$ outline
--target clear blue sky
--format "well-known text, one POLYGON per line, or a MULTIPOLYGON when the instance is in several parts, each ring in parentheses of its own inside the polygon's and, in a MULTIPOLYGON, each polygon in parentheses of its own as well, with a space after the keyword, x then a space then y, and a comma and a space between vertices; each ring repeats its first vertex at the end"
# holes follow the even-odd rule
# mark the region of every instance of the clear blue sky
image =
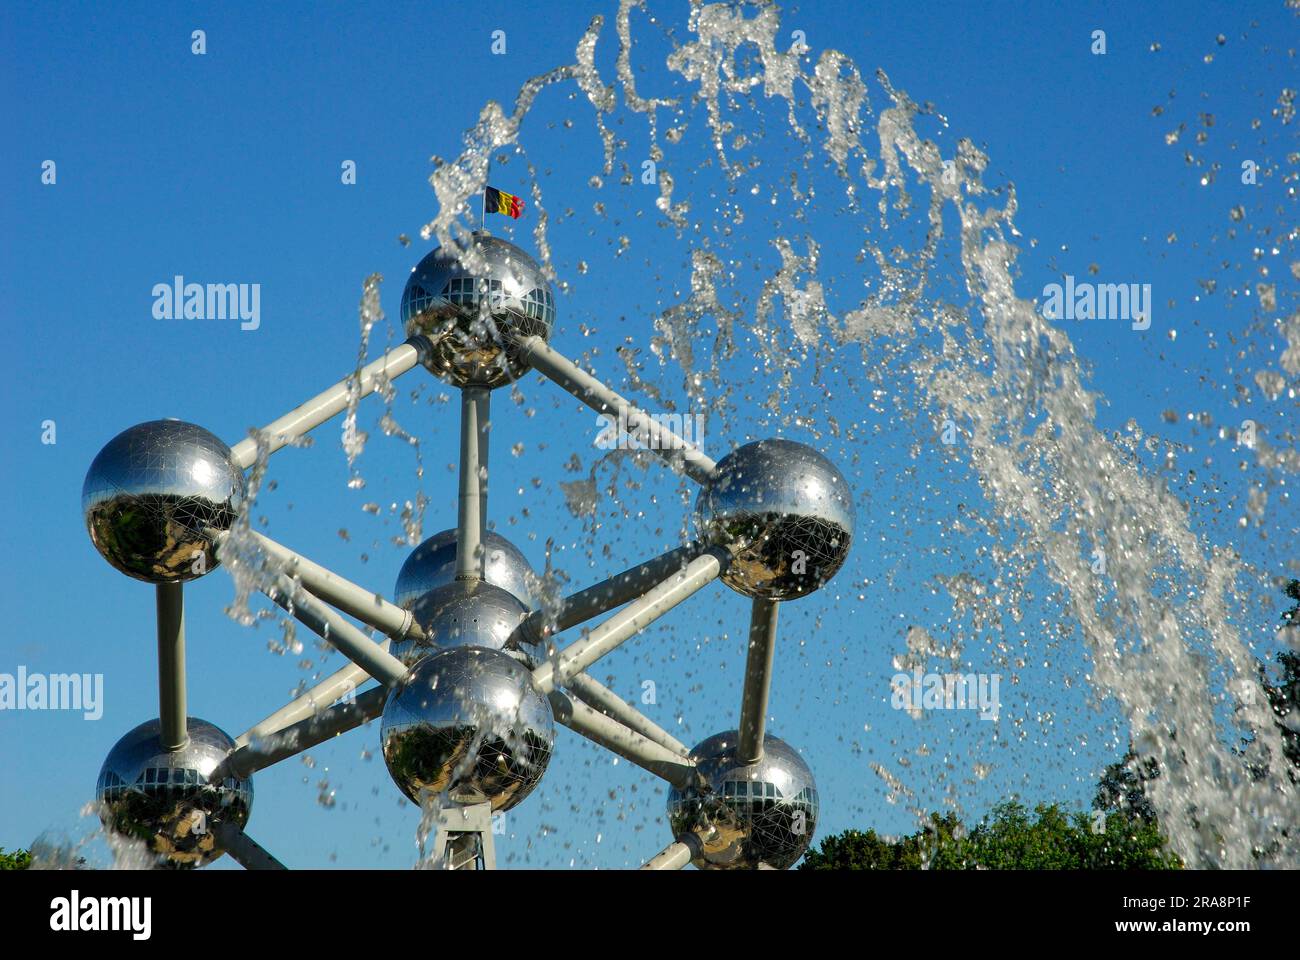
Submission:
MULTIPOLYGON (((371 346, 392 338, 404 276, 429 247, 418 230, 437 213, 429 157, 453 157, 487 101, 511 104, 525 79, 571 60, 593 12, 607 15, 595 62, 614 83, 614 4, 440 3, 6 6, 0 15, 3 129, 0 309, 8 338, 0 435, 4 546, 0 554, 0 670, 103 673, 107 696, 102 720, 55 712, 0 714, 0 846, 27 846, 43 830, 85 831, 78 814, 109 746, 156 710, 152 589, 115 573, 89 545, 78 506, 84 472, 101 445, 131 423, 174 415, 234 442, 348 372, 356 361, 362 280, 378 271, 388 320, 371 346), (151 289, 179 274, 198 282, 260 283, 262 325, 153 319, 151 289), (192 30, 206 30, 206 55, 191 54, 192 30), (41 423, 57 421, 57 444, 41 444, 41 423), (57 162, 57 185, 41 184, 43 161, 57 162), (339 182, 343 161, 356 161, 357 184, 339 182), (507 54, 490 51, 495 29, 506 30, 507 54)), ((1121 752, 1127 735, 1113 704, 1093 701, 1060 602, 1037 572, 1022 622, 975 628, 935 578, 997 572, 979 537, 953 535, 958 502, 984 509, 970 475, 943 466, 928 419, 906 420, 872 397, 857 347, 808 356, 780 413, 761 408, 772 388, 746 329, 763 284, 782 264, 772 237, 817 237, 830 309, 839 317, 859 304, 851 279, 861 223, 836 200, 813 204, 801 222, 787 193, 725 196, 699 110, 663 163, 699 232, 661 226, 654 188, 601 175, 601 144, 586 97, 570 82, 542 92, 520 138, 538 174, 561 291, 554 344, 654 409, 656 394, 630 386, 615 349, 631 346, 650 386, 684 402, 681 371, 650 353, 654 317, 686 297, 692 248, 736 261, 741 357, 726 364, 735 414, 705 441, 711 452, 779 431, 827 451, 859 491, 859 537, 849 564, 827 589, 784 608, 771 729, 802 750, 820 782, 824 834, 854 826, 909 832, 915 820, 871 766, 879 763, 929 810, 955 802, 974 819, 1002 796, 1087 805, 1099 769, 1121 752), (1009 643, 1018 683, 1004 677, 1000 722, 941 712, 916 721, 888 706, 891 663, 913 623, 944 639, 958 622, 967 628, 964 669, 998 671, 994 648, 1009 643), (818 437, 794 420, 804 399, 819 432, 830 412, 851 438, 818 437), (727 239, 714 228, 734 202, 747 216, 727 239)), ((888 104, 874 71, 948 119, 918 123, 948 157, 963 136, 988 153, 987 185, 1016 185, 1020 297, 1062 276, 1153 284, 1157 321, 1145 336, 1105 323, 1066 326, 1100 393, 1099 424, 1118 431, 1128 419, 1192 448, 1169 480, 1189 504, 1193 529, 1272 576, 1283 575, 1298 516, 1283 487, 1212 448, 1217 427, 1255 416, 1277 447, 1294 450, 1295 397, 1233 407, 1235 385, 1278 363, 1274 316, 1296 309, 1294 165, 1248 189, 1236 174, 1243 157, 1284 164, 1297 128, 1270 115, 1283 88, 1296 86, 1297 17, 1280 2, 1236 4, 809 3, 782 12, 781 38, 803 29, 814 57, 833 46, 858 64, 877 112, 888 104), (1260 525, 1238 529, 1247 482, 1272 482, 1269 509, 1260 525), (1275 282, 1279 310, 1259 314, 1254 285, 1275 282), (1107 31, 1107 55, 1089 53, 1094 29, 1107 31)), ((392 505, 427 495, 426 536, 454 524, 456 411, 444 387, 418 371, 399 381, 394 417, 421 440, 422 480, 411 448, 381 432, 374 398, 361 411, 371 439, 357 466, 367 486, 351 490, 336 421, 318 430, 312 448, 278 453, 255 512, 269 535, 354 580, 388 593, 405 554, 392 505)), ((602 499, 598 532, 568 512, 560 482, 582 479, 598 457, 594 414, 530 376, 518 402, 495 395, 491 519, 541 569, 547 538, 575 589, 674 544, 686 513, 682 485, 660 467, 623 469, 618 500, 602 499)), ((410 866, 418 817, 387 779, 373 726, 258 774, 250 832, 290 866, 410 866)), ((548 776, 497 841, 505 865, 617 867, 640 862, 667 841, 663 790, 654 779, 563 732, 548 776)), ((690 744, 736 724, 748 603, 719 585, 626 646, 595 670, 629 698, 654 679, 652 716, 690 744)), ((223 615, 232 584, 220 571, 186 589, 191 711, 236 735, 283 702, 301 679, 342 664, 307 641, 301 656, 271 652, 275 622, 245 630, 223 615)), ((691 87, 663 64, 674 40, 687 40, 686 4, 654 1, 632 17, 640 93, 689 98, 691 87)), ((767 102, 748 128, 755 183, 787 186, 791 170, 832 198, 836 180, 817 164, 805 172, 779 106, 767 102)), ((488 224, 532 250, 536 212, 522 157, 494 169, 492 184, 529 199, 525 220, 488 224)), ((634 175, 649 151, 644 122, 620 105, 608 122, 634 175)), ((1264 579, 1242 630, 1265 641, 1282 603, 1264 579)), ((961 288, 950 240, 935 283, 961 288)), ((921 209, 894 227, 900 244, 925 232, 921 209)))

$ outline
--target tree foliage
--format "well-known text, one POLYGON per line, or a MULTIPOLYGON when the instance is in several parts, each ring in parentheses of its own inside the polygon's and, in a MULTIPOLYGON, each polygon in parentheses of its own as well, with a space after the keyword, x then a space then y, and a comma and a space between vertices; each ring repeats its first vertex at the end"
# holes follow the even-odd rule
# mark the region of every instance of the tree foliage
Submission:
MULTIPOLYGON (((1282 751, 1291 768, 1288 772, 1293 782, 1300 781, 1300 654, 1293 650, 1282 650, 1275 657, 1280 671, 1280 678, 1273 682, 1264 664, 1257 664, 1260 682, 1276 720, 1283 746, 1282 751)), ((1294 605, 1282 614, 1282 628, 1288 638, 1300 633, 1300 580, 1292 579, 1283 590, 1294 605)), ((1298 645, 1293 639, 1292 646, 1298 645)))
POLYGON ((18 850, 11 852, 6 852, 4 848, 0 846, 0 870, 24 870, 29 868, 31 864, 31 856, 29 851, 23 850, 18 850))
POLYGON ((882 838, 873 831, 851 831, 827 838, 818 850, 810 851, 799 869, 868 870, 947 869, 1121 870, 1170 869, 1183 866, 1169 850, 1155 823, 1118 813, 1100 814, 1095 818, 1083 812, 1068 813, 1056 805, 1039 804, 1032 812, 1017 800, 998 804, 980 824, 967 832, 954 814, 932 814, 925 830, 894 840, 882 838))

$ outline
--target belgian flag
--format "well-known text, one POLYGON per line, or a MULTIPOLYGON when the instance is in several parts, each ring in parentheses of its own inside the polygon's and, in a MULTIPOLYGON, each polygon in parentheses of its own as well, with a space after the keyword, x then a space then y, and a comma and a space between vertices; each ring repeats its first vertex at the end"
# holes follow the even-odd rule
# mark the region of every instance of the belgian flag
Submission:
POLYGON ((524 201, 519 197, 488 186, 485 192, 485 212, 505 214, 517 219, 522 215, 524 207, 524 201))

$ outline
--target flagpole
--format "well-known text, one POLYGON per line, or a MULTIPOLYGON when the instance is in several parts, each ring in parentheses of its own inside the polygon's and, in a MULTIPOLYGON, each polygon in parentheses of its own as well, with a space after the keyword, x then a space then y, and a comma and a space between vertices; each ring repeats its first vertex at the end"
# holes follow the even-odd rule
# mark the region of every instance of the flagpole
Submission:
POLYGON ((485 232, 486 204, 486 192, 490 178, 491 156, 489 152, 487 159, 487 164, 485 176, 485 181, 481 190, 481 204, 480 233, 485 232))

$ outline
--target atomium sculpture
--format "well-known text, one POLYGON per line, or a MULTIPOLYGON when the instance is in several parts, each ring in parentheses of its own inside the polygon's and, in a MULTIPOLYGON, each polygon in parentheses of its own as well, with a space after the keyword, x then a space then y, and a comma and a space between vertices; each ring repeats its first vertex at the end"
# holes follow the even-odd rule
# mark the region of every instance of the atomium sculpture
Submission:
POLYGON ((227 853, 248 868, 283 868, 246 833, 255 772, 379 717, 384 760, 397 787, 437 822, 431 862, 442 867, 494 867, 490 814, 522 802, 542 778, 555 746, 556 721, 668 782, 668 818, 674 840, 644 865, 650 869, 785 869, 796 863, 810 844, 820 808, 812 773, 793 748, 765 731, 779 604, 818 590, 836 574, 847 557, 856 523, 852 495, 841 473, 816 451, 785 439, 743 444, 717 463, 549 346, 555 320, 554 295, 539 266, 520 248, 479 231, 466 250, 436 248, 411 271, 400 307, 407 341, 230 448, 200 427, 170 419, 141 424, 112 439, 90 465, 83 492, 83 511, 92 543, 116 570, 156 585, 160 715, 127 734, 107 756, 96 790, 101 818, 110 832, 142 841, 164 867, 202 866, 227 853), (614 416, 672 467, 701 485, 694 518, 699 538, 543 608, 536 598, 538 579, 519 550, 487 527, 488 426, 491 391, 534 369, 601 414, 614 416), (391 602, 240 524, 246 489, 244 471, 419 365, 462 391, 457 526, 427 539, 403 563, 391 602), (183 584, 216 569, 223 559, 260 570, 265 595, 347 657, 350 663, 233 740, 213 725, 186 715, 183 584), (691 750, 587 673, 588 667, 716 579, 753 600, 738 729, 714 735, 691 750), (559 646, 556 635, 603 617, 577 640, 559 646), (376 643, 354 620, 386 636, 376 643))

